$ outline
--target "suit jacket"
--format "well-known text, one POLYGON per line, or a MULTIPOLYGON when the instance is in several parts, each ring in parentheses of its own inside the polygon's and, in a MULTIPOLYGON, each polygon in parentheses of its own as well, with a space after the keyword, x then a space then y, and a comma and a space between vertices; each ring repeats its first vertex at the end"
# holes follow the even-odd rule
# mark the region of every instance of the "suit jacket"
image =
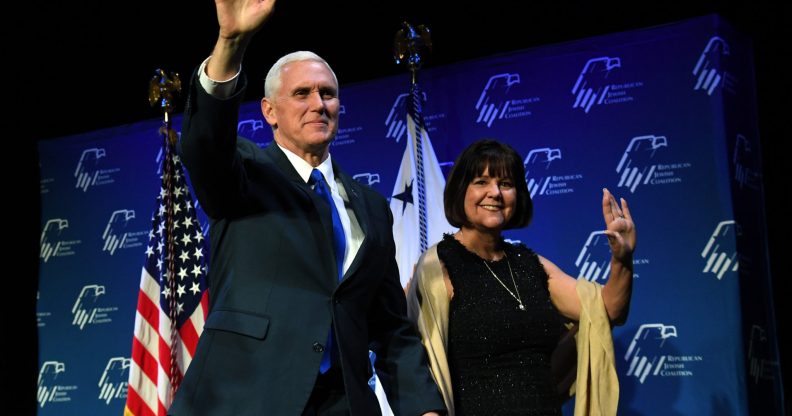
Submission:
POLYGON ((333 170, 342 183, 366 239, 340 283, 333 254, 330 208, 299 176, 280 148, 273 143, 264 149, 236 136, 239 103, 244 95, 244 76, 235 95, 223 101, 206 94, 194 75, 181 138, 181 153, 199 202, 211 220, 210 309, 198 347, 169 412, 174 415, 300 415, 312 391, 331 323, 334 331, 349 407, 353 415, 380 415, 378 401, 367 383, 371 375, 367 349, 377 352, 377 371, 395 415, 412 415, 445 407, 428 370, 424 348, 406 317, 406 305, 399 279, 391 228, 392 217, 384 197, 353 180, 334 163, 333 170))

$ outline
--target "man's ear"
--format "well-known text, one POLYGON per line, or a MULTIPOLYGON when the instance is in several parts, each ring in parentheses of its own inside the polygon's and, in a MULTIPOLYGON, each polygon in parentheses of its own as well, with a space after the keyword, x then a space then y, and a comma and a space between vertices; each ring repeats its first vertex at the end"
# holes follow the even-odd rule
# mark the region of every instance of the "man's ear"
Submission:
POLYGON ((273 104, 268 98, 264 97, 261 101, 261 111, 264 117, 267 122, 271 127, 275 127, 277 124, 277 119, 276 110, 273 104))

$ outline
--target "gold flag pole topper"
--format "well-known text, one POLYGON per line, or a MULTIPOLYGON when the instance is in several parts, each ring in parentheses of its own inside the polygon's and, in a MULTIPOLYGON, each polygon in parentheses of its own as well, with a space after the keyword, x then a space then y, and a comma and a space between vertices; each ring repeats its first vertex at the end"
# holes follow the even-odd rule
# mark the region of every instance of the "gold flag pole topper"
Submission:
MULTIPOLYGON (((176 131, 171 128, 171 119, 170 114, 173 110, 175 97, 181 92, 181 82, 178 73, 172 72, 169 78, 163 69, 157 69, 155 75, 151 80, 149 86, 149 102, 152 107, 158 106, 164 115, 163 126, 158 130, 163 137, 162 181, 161 206, 164 210, 167 238, 165 239, 167 243, 166 270, 162 284, 167 286, 169 293, 177 293, 176 266, 174 228, 174 186, 175 165, 175 147, 178 137, 176 131)), ((177 296, 169 296, 168 313, 170 319, 171 335, 171 347, 178 344, 178 330, 177 325, 178 311, 177 296)), ((181 381, 176 348, 171 348, 170 355, 170 377, 171 397, 173 397, 181 381)))
POLYGON ((402 23, 402 28, 397 31, 394 41, 394 58, 397 64, 405 63, 412 74, 412 84, 417 83, 417 72, 423 64, 423 58, 421 54, 421 49, 425 47, 431 52, 432 46, 430 31, 425 25, 419 25, 416 30, 406 21, 402 23))
POLYGON ((159 105, 160 109, 164 114, 164 126, 160 129, 160 133, 166 136, 170 145, 175 145, 177 138, 176 132, 171 129, 170 114, 173 110, 175 96, 181 92, 181 81, 178 73, 171 73, 170 79, 162 69, 157 69, 155 75, 151 80, 149 84, 149 102, 152 107, 159 105))

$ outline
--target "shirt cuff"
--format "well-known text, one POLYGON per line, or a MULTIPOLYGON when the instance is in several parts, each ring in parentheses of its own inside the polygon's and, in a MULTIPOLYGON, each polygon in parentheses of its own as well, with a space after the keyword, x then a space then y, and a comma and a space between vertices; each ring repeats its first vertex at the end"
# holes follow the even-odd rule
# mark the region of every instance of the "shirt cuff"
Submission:
POLYGON ((206 73, 205 69, 209 59, 212 57, 210 56, 203 61, 198 70, 199 76, 199 81, 204 90, 210 95, 216 98, 223 99, 229 98, 234 93, 241 70, 236 73, 233 77, 227 80, 221 81, 211 79, 206 73))

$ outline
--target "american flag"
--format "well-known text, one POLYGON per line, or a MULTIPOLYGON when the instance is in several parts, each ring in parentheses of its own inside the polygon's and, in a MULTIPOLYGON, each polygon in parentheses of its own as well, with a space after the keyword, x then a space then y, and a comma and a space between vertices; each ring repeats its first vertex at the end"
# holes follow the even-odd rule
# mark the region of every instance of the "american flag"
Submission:
POLYGON ((201 226, 198 221, 178 155, 174 155, 173 147, 166 144, 162 173, 162 186, 158 196, 141 276, 132 349, 132 362, 130 370, 125 416, 159 415, 165 416, 174 394, 195 352, 208 310, 208 293, 205 280, 207 255, 201 226))

